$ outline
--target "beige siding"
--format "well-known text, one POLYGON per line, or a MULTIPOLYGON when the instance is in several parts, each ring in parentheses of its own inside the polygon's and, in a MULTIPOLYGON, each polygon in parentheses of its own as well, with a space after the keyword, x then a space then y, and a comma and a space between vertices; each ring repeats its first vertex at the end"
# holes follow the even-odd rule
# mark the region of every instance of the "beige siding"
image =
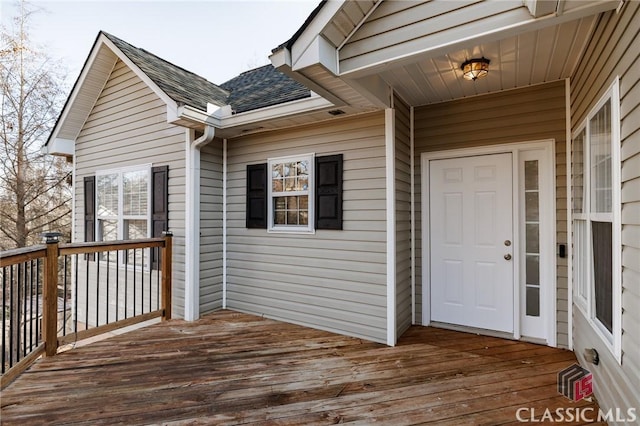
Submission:
MULTIPOLYGON (((417 159, 422 152, 477 146, 549 139, 555 139, 556 201, 557 243, 566 243, 566 155, 565 82, 561 81, 543 85, 422 107, 415 108, 415 154, 417 159)), ((557 344, 562 347, 568 347, 567 300, 567 260, 557 257, 557 344)), ((416 296, 417 320, 422 316, 422 294, 420 284, 422 280, 421 259, 421 227, 419 214, 416 214, 416 296)), ((416 211, 420 212, 420 198, 421 194, 419 162, 416 160, 416 211)))
POLYGON ((75 241, 84 241, 84 208, 83 177, 95 175, 95 171, 147 164, 154 166, 169 165, 169 229, 174 232, 174 316, 182 316, 184 309, 184 233, 185 156, 184 151, 185 132, 183 128, 167 124, 165 104, 123 62, 118 61, 115 66, 80 133, 76 141, 76 169, 75 186, 76 190, 75 219, 75 241))
POLYGON ((200 186, 201 184, 200 203, 200 289, 199 295, 200 315, 222 308, 222 275, 223 249, 222 245, 223 225, 222 217, 223 211, 223 177, 222 154, 222 141, 216 140, 201 149, 201 153, 200 186))
POLYGON ((582 64, 572 79, 571 92, 572 128, 577 128, 618 75, 620 79, 621 152, 622 252, 622 288, 622 364, 618 363, 588 323, 581 310, 575 308, 574 335, 574 348, 579 359, 584 362, 583 354, 584 348, 596 348, 600 355, 601 365, 584 364, 594 374, 595 392, 599 402, 604 409, 620 406, 623 410, 630 407, 640 407, 640 160, 640 64, 639 60, 640 44, 640 2, 625 2, 620 14, 611 11, 601 16, 584 56, 582 64), (599 72, 588 72, 586 64, 599 72))
POLYGON ((482 33, 495 30, 496 28, 529 20, 531 16, 521 0, 507 0, 487 2, 477 1, 457 1, 436 0, 427 2, 385 1, 375 10, 342 48, 339 54, 341 72, 345 72, 429 49, 482 33))
POLYGON ((411 274, 411 166, 410 159, 411 155, 410 140, 411 136, 410 115, 410 107, 396 96, 394 100, 395 120, 395 197, 396 231, 395 235, 396 265, 395 277, 396 293, 396 329, 398 338, 411 325, 412 319, 411 274))
POLYGON ((316 125, 234 139, 228 142, 228 199, 227 274, 227 304, 229 308, 386 343, 386 229, 384 115, 377 113, 354 118, 339 119, 316 125), (343 194, 343 230, 318 230, 313 234, 283 234, 245 228, 246 168, 248 164, 265 163, 268 158, 309 153, 326 155, 342 153, 344 157, 343 194))

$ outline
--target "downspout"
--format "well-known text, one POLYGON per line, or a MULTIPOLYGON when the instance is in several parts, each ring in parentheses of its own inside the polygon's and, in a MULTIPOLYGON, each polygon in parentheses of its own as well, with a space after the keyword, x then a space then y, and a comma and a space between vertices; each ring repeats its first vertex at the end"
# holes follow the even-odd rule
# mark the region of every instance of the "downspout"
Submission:
POLYGON ((199 317, 199 286, 200 269, 200 149, 214 139, 215 133, 215 127, 205 125, 204 134, 196 140, 192 140, 194 136, 194 130, 187 130, 186 163, 186 193, 185 206, 186 210, 185 227, 185 305, 184 318, 188 321, 196 321, 199 317))

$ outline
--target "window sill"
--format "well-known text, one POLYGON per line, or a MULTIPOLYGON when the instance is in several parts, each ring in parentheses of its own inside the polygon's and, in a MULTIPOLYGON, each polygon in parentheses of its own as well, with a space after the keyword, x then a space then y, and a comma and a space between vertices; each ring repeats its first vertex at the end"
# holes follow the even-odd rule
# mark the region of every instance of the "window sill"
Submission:
POLYGON ((289 234, 310 235, 315 235, 315 229, 301 228, 283 228, 275 227, 267 229, 267 233, 282 234, 289 234))

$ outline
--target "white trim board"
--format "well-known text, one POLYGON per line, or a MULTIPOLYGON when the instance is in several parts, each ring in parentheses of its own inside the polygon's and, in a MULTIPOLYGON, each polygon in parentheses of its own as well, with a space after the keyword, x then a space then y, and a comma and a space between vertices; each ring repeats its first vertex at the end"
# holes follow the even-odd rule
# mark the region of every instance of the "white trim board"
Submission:
MULTIPOLYGON (((532 141, 430 152, 423 152, 420 157, 421 173, 421 196, 422 204, 421 209, 422 237, 422 324, 426 326, 431 324, 430 299, 429 301, 430 278, 429 221, 430 201, 426 191, 429 187, 429 164, 431 160, 503 153, 513 153, 514 180, 513 191, 514 214, 518 215, 514 223, 519 223, 519 207, 522 197, 519 193, 520 186, 518 169, 520 162, 519 153, 536 150, 544 150, 544 158, 548 166, 546 170, 542 169, 541 181, 551 189, 544 200, 540 200, 540 205, 556 206, 555 181, 555 141, 551 139, 532 141)), ((542 307, 546 306, 546 310, 540 313, 549 319, 545 322, 546 343, 550 346, 557 346, 557 311, 556 306, 557 284, 557 269, 555 253, 556 231, 556 219, 555 208, 549 208, 544 221, 550 225, 545 235, 541 235, 541 244, 546 244, 550 249, 551 253, 548 257, 547 275, 543 278, 550 284, 542 307)), ((520 269, 519 262, 514 265, 514 283, 516 283, 514 291, 514 339, 520 339, 521 322, 520 293, 520 269)), ((513 242, 514 246, 514 252, 519 252, 521 247, 519 231, 519 226, 514 226, 513 242)))
POLYGON ((397 338, 396 325, 396 254, 395 189, 395 110, 389 107, 385 112, 386 181, 386 213, 387 251, 387 345, 391 346, 395 346, 397 338))

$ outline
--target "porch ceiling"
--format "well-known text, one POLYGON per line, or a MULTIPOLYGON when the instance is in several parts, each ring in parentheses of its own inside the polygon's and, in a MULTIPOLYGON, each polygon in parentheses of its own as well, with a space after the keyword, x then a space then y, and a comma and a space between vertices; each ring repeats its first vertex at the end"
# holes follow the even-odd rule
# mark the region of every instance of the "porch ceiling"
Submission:
MULTIPOLYGON (((417 58, 415 62, 385 68, 377 74, 387 84, 395 90, 411 105, 416 106, 446 101, 522 87, 563 79, 571 76, 577 65, 598 16, 591 16, 575 20, 498 40, 474 45, 439 56, 417 58), (484 56, 491 61, 488 76, 474 82, 463 79, 460 67, 465 60, 484 56)), ((360 84, 365 84, 366 78, 354 80, 360 84)))

